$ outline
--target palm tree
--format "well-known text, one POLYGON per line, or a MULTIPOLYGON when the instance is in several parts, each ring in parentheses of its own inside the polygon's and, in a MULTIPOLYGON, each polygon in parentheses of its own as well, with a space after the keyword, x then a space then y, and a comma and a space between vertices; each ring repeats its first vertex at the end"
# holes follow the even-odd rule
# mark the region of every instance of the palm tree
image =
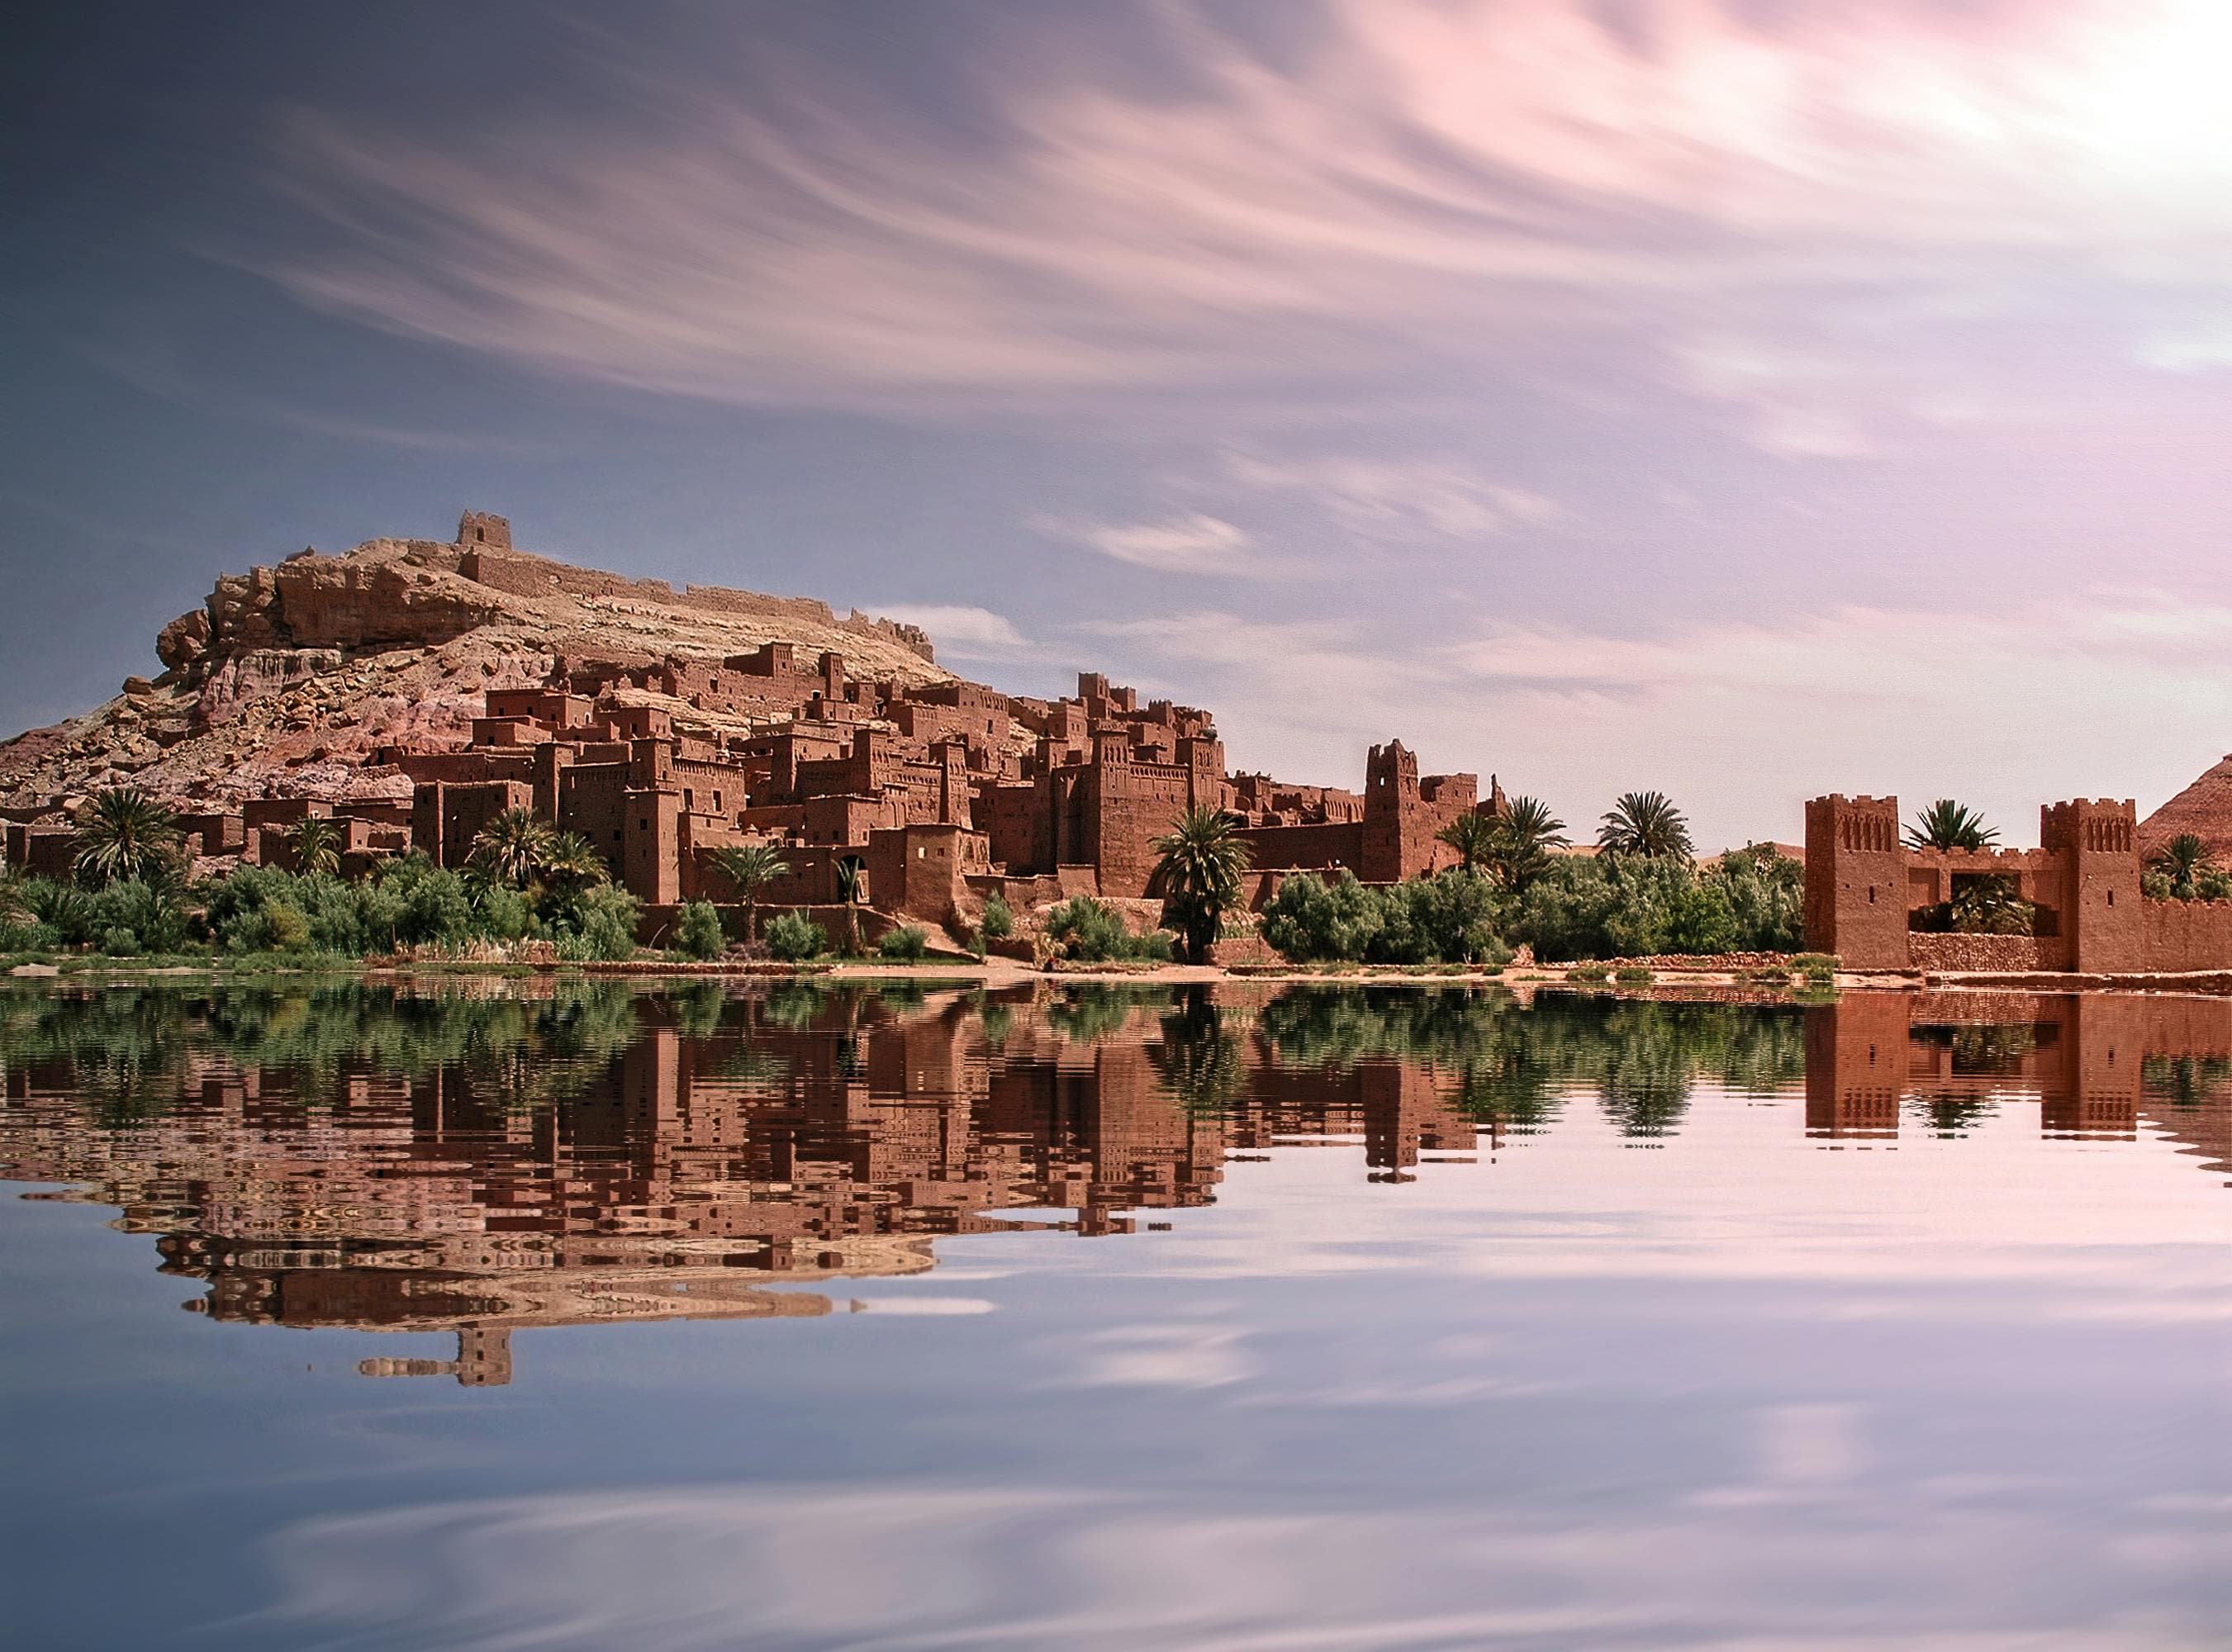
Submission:
POLYGON ((553 832, 548 838, 536 867, 537 880, 552 888, 571 893, 612 882, 608 864, 587 837, 577 832, 553 832))
POLYGON ((496 814, 477 834, 467 863, 468 870, 488 882, 524 891, 537 880, 553 843, 553 828, 527 807, 512 807, 496 814))
POLYGON ((1690 859, 1693 848, 1686 819, 1665 794, 1651 791, 1621 794, 1612 810, 1603 815, 1598 838, 1599 846, 1608 852, 1651 858, 1690 859))
POLYGON ((1549 850, 1568 845, 1564 822, 1553 815, 1547 804, 1537 799, 1519 794, 1509 798, 1496 827, 1489 860, 1500 883, 1515 893, 1523 891, 1547 869, 1549 850))
POLYGON ((1980 813, 1950 799, 1939 799, 1918 813, 1904 833, 1909 847, 1943 851, 1974 851, 1986 849, 1997 840, 1997 831, 1987 826, 1980 813))
POLYGON ((132 880, 154 883, 165 881, 176 871, 181 839, 174 815, 143 792, 133 787, 108 787, 95 794, 80 820, 74 869, 80 882, 98 885, 132 880))
POLYGON ((849 855, 839 858, 835 867, 836 892, 845 915, 844 948, 848 955, 860 951, 858 907, 861 891, 861 878, 866 870, 865 863, 857 857, 849 855))
POLYGON ((2149 867, 2168 878, 2174 897, 2190 900, 2196 895, 2198 881, 2208 873, 2218 870, 2215 856, 2209 844, 2196 834, 2187 832, 2174 836, 2148 858, 2149 867))
POLYGON ((1221 809, 1204 806, 1187 809, 1173 821, 1171 832, 1150 842, 1159 858, 1148 881, 1147 892, 1164 900, 1164 922, 1182 936, 1190 962, 1203 963, 1222 929, 1224 915, 1239 900, 1242 878, 1253 858, 1249 845, 1236 835, 1234 818, 1221 809))
POLYGON ((1498 825, 1495 818, 1472 810, 1457 817, 1437 835, 1437 840, 1457 852, 1461 870, 1470 872, 1493 856, 1498 825))
POLYGON ((747 944, 756 942, 756 909, 761 891, 769 884, 790 874, 791 867, 771 843, 725 846, 714 850, 710 857, 714 865, 736 891, 745 908, 747 944))
POLYGON ((328 817, 306 813, 287 830, 284 837, 293 856, 295 871, 305 876, 337 875, 341 867, 341 832, 337 822, 328 817))
POLYGON ((1976 877, 1958 887, 1949 904, 1949 923, 1953 932, 1967 934, 2029 934, 2035 930, 2035 907, 2020 897, 2016 886, 2011 878, 1995 874, 1976 877))

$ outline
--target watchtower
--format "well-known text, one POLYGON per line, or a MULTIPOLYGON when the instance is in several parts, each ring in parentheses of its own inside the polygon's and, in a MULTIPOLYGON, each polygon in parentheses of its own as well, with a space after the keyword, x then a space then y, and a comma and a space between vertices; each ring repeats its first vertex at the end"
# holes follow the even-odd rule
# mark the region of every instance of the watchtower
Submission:
POLYGON ((2067 939, 2069 967, 2081 972, 2128 971, 2145 967, 2144 927, 2135 806, 2131 800, 2078 799, 2041 807, 2041 846, 2060 859, 2060 928, 2067 939))
POLYGON ((1862 969, 1898 969, 1909 967, 1906 853, 1900 839, 1898 798, 1832 795, 1810 800, 1806 806, 1805 933, 1809 949, 1837 955, 1848 968, 1862 969))
POLYGON ((511 530, 507 518, 490 513, 467 510, 461 515, 457 542, 462 547, 469 549, 512 549, 511 530))
POLYGON ((1405 879, 1414 860, 1423 866, 1431 847, 1411 840, 1424 832, 1417 756, 1397 741, 1372 748, 1367 761, 1359 878, 1366 883, 1395 883, 1405 879))

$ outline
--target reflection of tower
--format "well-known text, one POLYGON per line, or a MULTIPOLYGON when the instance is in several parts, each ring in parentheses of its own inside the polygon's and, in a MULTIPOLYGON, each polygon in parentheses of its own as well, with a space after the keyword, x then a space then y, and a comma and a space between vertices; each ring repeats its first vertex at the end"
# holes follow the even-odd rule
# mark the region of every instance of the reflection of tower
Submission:
POLYGON ((2122 1139, 2135 1138, 2142 1079, 2143 1040, 2137 1017, 2144 1007, 2140 1002, 2086 994, 2066 1000, 2068 1031, 2060 1084, 2041 1083, 2041 1131, 2048 1136, 2122 1139))
POLYGON ((467 1386, 499 1386, 509 1383, 512 1370, 508 1327, 468 1325, 458 1328, 458 1355, 456 1365, 458 1383, 467 1386))
POLYGON ((1382 1182, 1406 1182, 1416 1179, 1405 1172, 1418 1163, 1422 1073, 1402 1061, 1359 1061, 1356 1072, 1366 1139, 1366 1163, 1372 1170, 1382 1172, 1371 1179, 1382 1182))
POLYGON ((464 1386, 501 1386, 509 1383, 512 1371, 508 1327, 468 1324, 457 1328, 458 1352, 455 1360, 443 1361, 423 1358, 371 1357, 358 1362, 359 1375, 377 1377, 413 1377, 452 1376, 464 1386))
POLYGON ((1899 1098, 1909 1063, 1910 1025, 1912 994, 1865 992, 1846 994, 1834 1004, 1809 1007, 1806 1013, 1806 1125, 1808 1137, 1832 1139, 1892 1139, 1898 1136, 1899 1098))

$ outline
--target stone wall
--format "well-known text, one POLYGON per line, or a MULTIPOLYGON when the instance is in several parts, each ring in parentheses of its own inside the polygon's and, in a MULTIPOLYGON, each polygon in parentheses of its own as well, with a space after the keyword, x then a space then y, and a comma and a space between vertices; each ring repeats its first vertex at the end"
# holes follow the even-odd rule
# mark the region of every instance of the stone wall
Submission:
POLYGON ((1953 934, 1915 932, 1909 936, 1909 951, 1913 968, 1930 972, 2002 972, 2032 973, 2064 968, 2058 948, 2053 949, 2054 956, 2046 956, 2038 936, 2015 935, 1953 934))

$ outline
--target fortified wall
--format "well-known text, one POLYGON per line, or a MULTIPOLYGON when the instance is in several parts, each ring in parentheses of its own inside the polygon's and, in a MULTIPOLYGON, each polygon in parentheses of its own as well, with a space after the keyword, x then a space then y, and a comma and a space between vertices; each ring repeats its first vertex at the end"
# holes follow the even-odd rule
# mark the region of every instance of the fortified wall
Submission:
POLYGON ((1849 969, 1860 970, 1988 969, 2116 974, 2232 969, 2232 904, 2146 899, 2142 892, 2139 833, 2131 800, 2078 799, 2041 807, 2039 848, 1947 851, 1911 847, 1902 836, 1898 798, 1831 794, 1807 803, 1804 917, 1807 948, 1837 955, 1849 969), (2017 936, 1936 933, 1915 928, 1918 915, 1956 899, 1965 888, 1985 878, 2002 879, 2036 912, 2032 933, 2017 936))

